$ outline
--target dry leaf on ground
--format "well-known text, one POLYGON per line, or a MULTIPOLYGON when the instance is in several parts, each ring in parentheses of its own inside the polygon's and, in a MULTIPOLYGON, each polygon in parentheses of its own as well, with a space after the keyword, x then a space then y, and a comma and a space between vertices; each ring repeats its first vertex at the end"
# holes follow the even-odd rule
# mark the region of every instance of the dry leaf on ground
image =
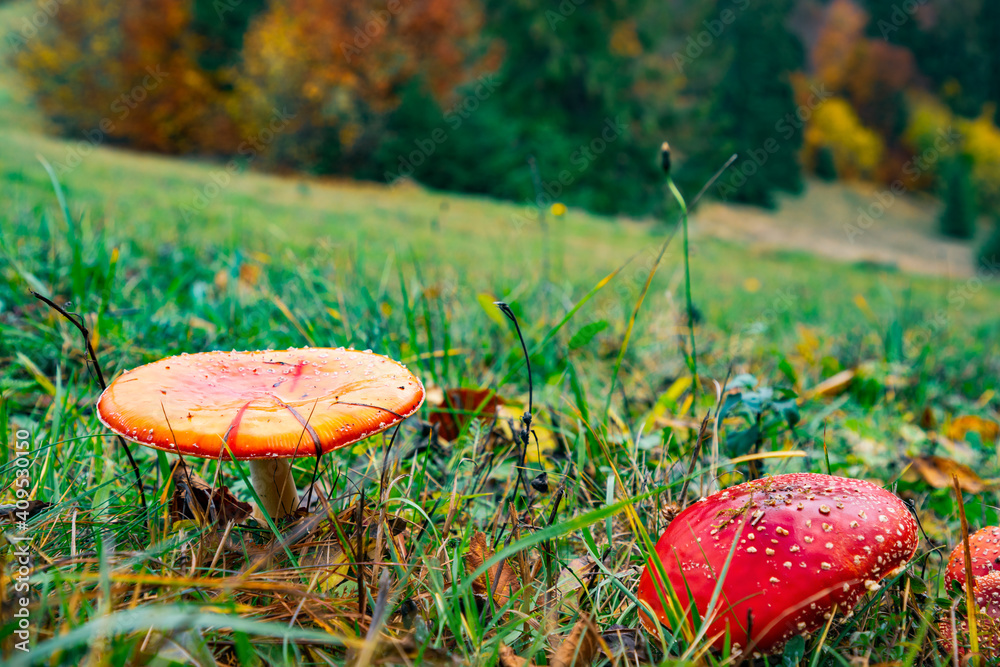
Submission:
POLYGON ((470 421, 475 418, 490 420, 497 414, 497 410, 504 402, 493 390, 487 389, 454 388, 441 392, 440 403, 432 403, 431 413, 428 419, 431 424, 438 424, 438 436, 449 441, 454 441, 470 421))
POLYGON ((588 616, 582 615, 575 625, 570 633, 563 641, 555 652, 550 663, 553 667, 583 667, 592 663, 599 650, 600 642, 595 628, 588 616))
MULTIPOLYGON (((551 667, 583 667, 591 665, 599 650, 601 641, 595 627, 587 615, 582 615, 574 626, 570 633, 563 639, 548 662, 551 667)), ((535 663, 519 656, 508 646, 501 644, 499 655, 499 663, 501 667, 535 667, 535 663)))
POLYGON ((857 372, 856 369, 849 369, 840 372, 826 379, 809 389, 803 392, 799 399, 800 404, 805 401, 814 398, 835 396, 846 390, 854 380, 857 372))
POLYGON ((949 424, 945 433, 948 438, 957 441, 963 441, 967 433, 971 431, 979 435, 983 444, 989 445, 995 442, 1000 432, 1000 425, 991 420, 972 415, 966 415, 958 417, 949 424))
POLYGON ((912 470, 929 485, 935 488, 951 487, 953 475, 958 477, 961 488, 965 491, 971 493, 978 493, 987 489, 991 485, 980 478, 970 467, 947 458, 936 456, 926 456, 912 459, 912 470))
POLYGON ((643 640, 642 635, 638 629, 617 625, 613 625, 605 630, 601 635, 611 654, 620 660, 625 660, 629 665, 651 662, 643 640))
POLYGON ((252 513, 252 506, 248 503, 238 500, 225 485, 214 488, 190 469, 182 459, 178 459, 173 468, 171 475, 175 488, 170 503, 171 521, 190 520, 217 522, 222 526, 230 521, 241 523, 252 513))
MULTIPOLYGON (((504 607, 519 587, 516 574, 510 565, 505 560, 492 567, 473 582, 473 589, 476 594, 485 598, 493 590, 493 598, 496 608, 504 607)), ((469 550, 464 557, 467 574, 471 574, 495 555, 489 546, 488 539, 484 533, 477 531, 473 536, 470 542, 469 550)))
POLYGON ((519 656, 507 645, 501 643, 499 651, 499 663, 500 667, 536 667, 535 663, 519 656))
POLYGON ((567 605, 571 609, 579 609, 579 589, 589 586, 599 569, 595 560, 590 555, 584 555, 569 562, 567 566, 560 571, 556 588, 562 603, 567 605))

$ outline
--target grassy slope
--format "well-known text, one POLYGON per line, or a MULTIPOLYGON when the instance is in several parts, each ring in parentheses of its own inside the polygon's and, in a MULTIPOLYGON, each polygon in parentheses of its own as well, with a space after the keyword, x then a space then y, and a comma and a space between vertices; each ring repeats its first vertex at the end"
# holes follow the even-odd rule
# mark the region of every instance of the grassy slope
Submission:
MULTIPOLYGON (((632 440, 653 404, 685 372, 679 242, 670 246, 642 309, 608 417, 604 413, 610 374, 631 312, 666 229, 654 222, 610 221, 574 211, 557 223, 552 245, 562 250, 551 289, 540 286, 542 240, 537 227, 517 232, 509 222, 519 208, 483 199, 361 184, 308 181, 249 173, 236 178, 190 222, 180 209, 208 184, 215 166, 99 148, 61 179, 78 232, 70 234, 36 154, 63 163, 74 144, 44 137, 9 87, 0 89, 0 187, 5 204, 0 211, 0 345, 5 439, 18 427, 32 431, 37 451, 35 497, 61 502, 58 510, 36 520, 35 537, 50 559, 106 549, 93 526, 117 539, 119 553, 103 562, 119 564, 161 540, 177 539, 198 553, 218 546, 214 533, 154 521, 151 533, 131 512, 137 498, 120 452, 112 456, 91 409, 97 390, 85 371, 76 333, 30 298, 27 288, 40 289, 88 317, 106 372, 182 351, 318 344, 365 346, 404 359, 426 380, 440 386, 494 386, 518 366, 519 352, 508 326, 476 298, 481 294, 510 300, 524 321, 530 347, 541 341, 557 320, 603 276, 635 257, 534 359, 538 425, 565 438, 558 448, 546 439, 542 458, 528 456, 531 476, 544 466, 568 488, 558 519, 569 535, 558 544, 562 562, 614 543, 611 566, 631 586, 642 560, 634 533, 623 522, 610 522, 585 537, 570 521, 603 504, 611 470, 619 470, 628 488, 644 480, 662 480, 675 459, 686 466, 690 432, 648 420, 641 443, 632 440), (437 231, 430 226, 444 199, 450 203, 437 231), (586 438, 581 416, 587 412, 598 439, 586 438), (89 529, 71 532, 71 507, 89 529), (594 338, 569 337, 591 323, 594 338)), ((765 469, 823 468, 820 443, 827 441, 833 471, 889 481, 901 474, 907 453, 936 452, 974 464, 985 477, 999 472, 991 444, 951 444, 916 426, 923 409, 941 423, 961 413, 995 415, 994 389, 1000 356, 996 284, 910 276, 826 261, 801 253, 762 252, 701 237, 693 246, 694 295, 703 317, 698 333, 701 369, 719 380, 730 370, 756 373, 766 385, 803 389, 836 371, 861 365, 865 377, 839 399, 806 402, 797 434, 777 427, 763 448, 802 448, 807 461, 769 463, 765 469), (928 321, 939 310, 945 324, 924 341, 928 321)), ((489 530, 510 482, 511 449, 504 445, 479 497, 469 482, 485 446, 473 433, 439 449, 422 450, 414 433, 406 430, 400 440, 402 482, 385 496, 406 499, 432 515, 434 529, 419 531, 424 515, 377 499, 379 452, 359 447, 330 458, 323 475, 337 510, 356 503, 355 484, 364 482, 372 504, 414 522, 402 541, 418 574, 392 580, 392 600, 417 600, 416 621, 392 616, 385 634, 405 638, 415 622, 417 644, 489 663, 501 638, 523 654, 540 651, 546 636, 508 618, 495 628, 482 628, 441 582, 461 578, 460 560, 474 527, 489 530), (456 518, 445 535, 451 489, 459 481, 456 518), (341 465, 354 471, 350 482, 337 472, 341 465)), ((144 588, 162 605, 140 605, 141 627, 170 625, 168 602, 237 610, 288 625, 281 601, 241 580, 219 598, 204 594, 241 561, 238 548, 211 569, 211 557, 172 547, 156 551, 161 560, 116 570, 107 589, 94 563, 71 562, 49 571, 45 635, 59 629, 94 633, 84 623, 134 603, 130 571, 171 578, 184 571, 196 577, 144 588)), ((336 637, 364 636, 370 620, 355 615, 357 591, 350 580, 318 587, 308 569, 254 574, 253 581, 281 580, 290 587, 283 597, 307 602, 302 627, 325 627, 336 637)), ((862 633, 832 647, 840 656, 871 642, 879 659, 900 659, 920 620, 896 613, 901 592, 895 587, 884 593, 882 608, 859 615, 846 630, 862 633)), ((916 501, 926 528, 938 544, 955 540, 954 508, 947 493, 911 479, 900 488, 916 501)), ((607 577, 599 582, 593 607, 599 624, 636 625, 636 614, 623 588, 607 577)), ((173 633, 185 650, 196 651, 203 635, 219 650, 258 652, 280 661, 280 646, 227 647, 228 634, 173 633)), ((113 659, 138 659, 145 630, 94 650, 113 659)), ((991 492, 968 506, 974 517, 995 518, 991 492)), ((165 473, 166 457, 137 451, 142 468, 165 473)), ((524 400, 524 374, 516 372, 500 393, 524 400)), ((683 415, 686 392, 661 398, 669 416, 683 415)), ((937 559, 910 586, 935 588, 937 559)), ((378 591, 378 573, 366 567, 370 611, 378 591)), ((224 468, 227 482, 241 495, 247 491, 233 468, 224 468)), ((654 537, 660 520, 650 504, 642 509, 654 537)), ((80 647, 61 656, 63 662, 81 661, 87 651, 80 647)), ((298 646, 299 660, 321 660, 320 653, 298 646)), ((702 417, 713 401, 703 393, 694 410, 702 417)), ((571 607, 563 607, 560 628, 576 620, 571 607)), ((536 497, 533 507, 544 515, 547 500, 536 497)), ((198 469, 211 480, 215 464, 198 469)))

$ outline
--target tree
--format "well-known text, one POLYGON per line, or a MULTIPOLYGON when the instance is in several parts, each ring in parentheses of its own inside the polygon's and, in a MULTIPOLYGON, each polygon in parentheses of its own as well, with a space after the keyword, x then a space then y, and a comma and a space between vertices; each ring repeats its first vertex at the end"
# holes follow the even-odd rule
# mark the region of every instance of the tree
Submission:
POLYGON ((970 239, 975 236, 977 215, 976 206, 976 194, 970 177, 969 166, 965 163, 965 159, 959 156, 950 159, 944 167, 942 178, 944 206, 940 220, 941 230, 944 235, 960 239, 970 239))
MULTIPOLYGON (((496 77, 498 84, 485 99, 471 100, 475 109, 460 114, 441 149, 441 157, 416 170, 417 177, 435 187, 453 187, 457 181, 466 189, 524 201, 537 199, 526 159, 535 156, 543 183, 543 202, 556 199, 602 212, 647 213, 661 198, 661 179, 655 167, 655 151, 660 142, 660 105, 650 101, 665 74, 648 55, 658 34, 655 21, 646 18, 658 6, 649 0, 630 0, 581 6, 574 2, 551 3, 545 0, 485 0, 486 34, 503 45, 503 60, 496 77)), ((470 99, 467 92, 459 95, 459 102, 470 99)))
POLYGON ((357 174, 369 167, 373 155, 383 140, 386 119, 399 108, 403 94, 418 82, 437 105, 447 106, 457 86, 479 73, 475 51, 483 14, 474 0, 352 0, 272 0, 267 10, 252 24, 245 37, 243 62, 237 87, 245 133, 251 135, 267 125, 275 107, 288 110, 294 116, 274 139, 267 156, 270 161, 323 173, 357 174))
POLYGON ((1000 4, 992 0, 924 0, 918 3, 902 3, 895 0, 864 0, 870 15, 868 33, 873 36, 910 49, 913 53, 919 70, 932 83, 936 90, 956 113, 969 117, 977 116, 986 102, 1000 103, 1000 54, 995 46, 1000 29, 1000 4))
MULTIPOLYGON (((709 119, 713 147, 710 162, 720 165, 734 152, 741 157, 716 185, 715 193, 724 199, 771 207, 775 190, 798 192, 801 188, 801 169, 798 156, 803 138, 802 128, 806 114, 821 101, 814 92, 800 110, 796 102, 790 75, 804 64, 804 54, 800 42, 785 26, 793 4, 792 0, 777 0, 758 4, 739 14, 728 30, 720 38, 728 43, 726 72, 713 97, 709 119)), ((715 7, 715 16, 734 9, 732 0, 721 0, 715 7)))
POLYGON ((245 34, 251 21, 267 8, 267 0, 192 0, 192 29, 202 40, 198 62, 207 71, 212 72, 239 65, 245 34))

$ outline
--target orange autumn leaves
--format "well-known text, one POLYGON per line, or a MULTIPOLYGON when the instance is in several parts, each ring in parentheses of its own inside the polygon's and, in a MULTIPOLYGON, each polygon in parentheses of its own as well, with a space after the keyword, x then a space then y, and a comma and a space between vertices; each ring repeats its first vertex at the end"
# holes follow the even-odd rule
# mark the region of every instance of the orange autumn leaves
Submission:
MULTIPOLYGON (((83 0, 65 5, 37 35, 20 45, 13 61, 42 110, 70 135, 84 135, 92 144, 125 143, 137 148, 162 152, 235 155, 272 120, 276 108, 292 120, 263 155, 271 163, 289 163, 326 153, 345 160, 380 128, 382 118, 398 106, 402 89, 417 79, 442 101, 458 85, 474 76, 478 61, 470 55, 483 21, 478 3, 465 0, 274 0, 248 22, 235 63, 213 69, 204 65, 210 44, 196 27, 197 1, 83 0)), ((231 2, 217 2, 199 12, 227 27, 242 9, 231 2)))
MULTIPOLYGON (((494 607, 499 609, 504 607, 520 587, 520 583, 510 564, 503 560, 473 581, 472 587, 474 592, 477 596, 488 600, 492 595, 494 607)), ((464 557, 467 573, 471 574, 480 568, 483 564, 494 556, 485 534, 477 531, 470 541, 469 549, 464 557)))
POLYGON ((440 101, 476 70, 469 54, 483 21, 477 5, 467 0, 349 0, 333 3, 322 0, 288 0, 272 3, 267 12, 254 23, 245 38, 243 74, 236 84, 240 99, 247 106, 249 120, 267 115, 274 104, 294 105, 298 113, 287 134, 297 139, 287 142, 288 160, 301 161, 316 153, 314 143, 336 138, 344 159, 350 160, 355 149, 367 143, 380 126, 372 120, 397 108, 403 87, 419 78, 440 101))

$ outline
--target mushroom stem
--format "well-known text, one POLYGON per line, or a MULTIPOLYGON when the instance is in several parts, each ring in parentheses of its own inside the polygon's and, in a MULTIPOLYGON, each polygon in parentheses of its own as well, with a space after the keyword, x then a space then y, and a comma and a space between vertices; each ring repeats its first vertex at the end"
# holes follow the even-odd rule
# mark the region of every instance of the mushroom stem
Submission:
POLYGON ((273 519, 283 517, 289 514, 298 507, 298 495, 291 469, 291 459, 285 458, 258 458, 249 460, 250 475, 251 483, 259 498, 261 505, 259 510, 264 510, 273 519))

